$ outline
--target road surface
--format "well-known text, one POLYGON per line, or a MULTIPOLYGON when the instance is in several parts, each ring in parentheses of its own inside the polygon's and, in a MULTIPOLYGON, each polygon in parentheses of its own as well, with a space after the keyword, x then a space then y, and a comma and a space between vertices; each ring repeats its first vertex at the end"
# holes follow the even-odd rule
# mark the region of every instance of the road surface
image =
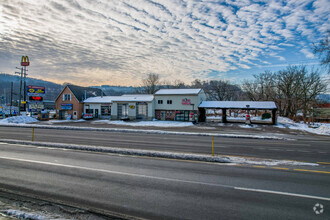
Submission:
POLYGON ((135 157, 59 149, 0 143, 0 189, 5 189, 14 192, 89 209, 103 213, 151 219, 330 219, 330 174, 301 172, 263 168, 244 167, 220 164, 135 157), (312 208, 318 203, 323 205, 323 214, 316 215, 312 208))
MULTIPOLYGON (((202 153, 211 154, 211 137, 203 136, 175 135, 153 134, 118 132, 85 131, 73 130, 65 130, 45 129, 35 128, 35 141, 39 141, 59 143, 77 144, 116 147, 121 147, 139 149, 167 151, 179 152, 202 153)), ((215 153, 219 154, 228 155, 245 156, 276 159, 293 160, 297 160, 309 162, 330 162, 330 146, 329 148, 330 137, 325 137, 312 135, 310 136, 306 135, 293 141, 283 140, 273 140, 251 139, 231 138, 215 137, 215 153)), ((4 127, 0 127, 0 139, 31 140, 32 132, 32 128, 4 127)))

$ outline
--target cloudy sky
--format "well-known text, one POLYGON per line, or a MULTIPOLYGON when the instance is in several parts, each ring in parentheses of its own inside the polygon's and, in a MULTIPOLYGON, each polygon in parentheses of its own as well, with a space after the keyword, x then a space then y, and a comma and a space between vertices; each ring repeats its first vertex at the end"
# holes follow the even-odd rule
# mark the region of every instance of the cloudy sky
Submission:
POLYGON ((226 79, 238 84, 243 79, 249 79, 253 74, 269 70, 275 70, 283 68, 289 64, 305 64, 310 66, 317 65, 320 61, 312 54, 312 46, 326 35, 329 28, 330 4, 329 0, 290 0, 286 1, 274 0, 251 1, 247 0, 204 0, 91 0, 0 0, 0 72, 14 73, 22 55, 28 55, 31 63, 28 72, 31 77, 44 79, 60 83, 69 82, 81 85, 139 85, 143 77, 148 73, 156 73, 161 75, 162 79, 167 81, 180 80, 188 83, 196 79, 208 80, 213 79, 226 79))

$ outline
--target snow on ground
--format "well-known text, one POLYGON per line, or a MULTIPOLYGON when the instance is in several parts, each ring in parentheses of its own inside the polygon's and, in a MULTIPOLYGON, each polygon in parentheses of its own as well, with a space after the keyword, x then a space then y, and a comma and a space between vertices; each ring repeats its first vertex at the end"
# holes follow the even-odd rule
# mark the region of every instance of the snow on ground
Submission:
POLYGON ((50 120, 46 122, 43 123, 49 124, 62 123, 66 122, 64 123, 73 122, 71 123, 79 122, 87 121, 84 119, 80 119, 78 120, 50 120))
POLYGON ((97 152, 102 152, 118 154, 126 155, 143 156, 153 157, 166 158, 186 160, 202 161, 211 162, 225 163, 229 163, 231 161, 227 157, 217 156, 204 155, 188 153, 179 153, 175 152, 155 151, 149 150, 131 149, 123 148, 105 147, 85 145, 67 144, 58 143, 40 142, 24 141, 12 140, 8 140, 4 139, 0 142, 25 144, 29 145, 30 144, 34 145, 47 147, 60 148, 76 150, 90 151, 97 152))
POLYGON ((26 116, 13 116, 15 117, 11 117, 0 120, 0 124, 6 124, 13 123, 20 124, 24 124, 31 123, 39 121, 38 120, 32 117, 26 116))
POLYGON ((182 135, 205 136, 223 137, 236 138, 260 139, 281 140, 294 140, 294 139, 275 136, 276 135, 262 135, 244 134, 218 133, 196 132, 184 132, 157 130, 147 129, 149 130, 143 129, 138 129, 116 128, 99 128, 91 127, 69 126, 63 126, 45 125, 35 124, 31 125, 25 124, 7 124, 7 126, 16 127, 23 127, 52 129, 69 130, 74 130, 95 131, 118 132, 140 133, 151 134, 161 134, 182 135))
POLYGON ((94 124, 108 124, 119 125, 138 126, 145 126, 164 127, 186 127, 193 126, 195 125, 191 122, 187 122, 169 121, 143 121, 133 122, 119 121, 101 120, 91 122, 94 124))
POLYGON ((18 219, 27 219, 40 220, 44 220, 48 219, 48 217, 34 213, 28 213, 24 211, 16 210, 7 210, 3 211, 6 215, 17 218, 18 219))
MULTIPOLYGON (((233 121, 244 121, 247 119, 244 117, 235 117, 230 116, 226 118, 228 119, 226 120, 233 121)), ((255 117, 251 117, 251 121, 261 121, 270 122, 271 120, 271 118, 267 119, 262 119, 262 117, 261 116, 257 116, 255 117)), ((221 120, 222 118, 223 117, 218 115, 216 116, 207 116, 206 119, 211 120, 221 120)))
POLYGON ((281 165, 288 166, 318 166, 318 164, 316 163, 309 163, 297 161, 289 160, 279 160, 267 159, 249 158, 237 157, 231 156, 227 156, 225 157, 229 158, 232 163, 241 164, 252 164, 256 165, 275 166, 281 165))
POLYGON ((298 123, 296 123, 291 119, 284 117, 278 117, 278 121, 277 119, 278 124, 274 127, 281 128, 288 128, 293 130, 297 130, 304 131, 316 134, 323 135, 330 135, 330 124, 326 123, 315 123, 312 125, 316 127, 315 128, 307 126, 309 125, 302 122, 298 123))

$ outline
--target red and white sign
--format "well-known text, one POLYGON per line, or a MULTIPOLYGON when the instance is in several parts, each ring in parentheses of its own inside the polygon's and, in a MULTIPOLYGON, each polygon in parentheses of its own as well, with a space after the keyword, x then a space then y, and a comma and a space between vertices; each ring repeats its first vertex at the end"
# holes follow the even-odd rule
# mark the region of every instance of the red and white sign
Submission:
POLYGON ((190 99, 185 98, 183 99, 182 100, 182 105, 190 105, 191 103, 190 99))

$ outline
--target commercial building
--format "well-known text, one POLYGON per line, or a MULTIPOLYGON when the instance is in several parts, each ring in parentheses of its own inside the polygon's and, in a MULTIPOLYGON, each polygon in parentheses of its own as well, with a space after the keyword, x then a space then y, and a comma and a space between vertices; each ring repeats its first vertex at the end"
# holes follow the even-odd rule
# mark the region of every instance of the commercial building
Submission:
POLYGON ((161 89, 155 93, 154 97, 155 103, 155 118, 159 120, 164 120, 187 121, 193 121, 197 119, 199 114, 198 108, 201 102, 206 100, 206 96, 203 89, 161 89))
POLYGON ((154 114, 154 95, 149 95, 136 94, 132 95, 112 96, 97 97, 88 98, 84 102, 84 113, 89 114, 93 114, 94 118, 106 119, 119 120, 137 120, 135 119, 144 120, 151 120, 155 117, 154 114))
POLYGON ((67 85, 61 92, 55 101, 56 105, 56 117, 59 119, 79 119, 82 117, 83 109, 83 101, 88 98, 90 97, 103 96, 104 94, 101 89, 93 88, 83 87, 72 85, 67 85))

